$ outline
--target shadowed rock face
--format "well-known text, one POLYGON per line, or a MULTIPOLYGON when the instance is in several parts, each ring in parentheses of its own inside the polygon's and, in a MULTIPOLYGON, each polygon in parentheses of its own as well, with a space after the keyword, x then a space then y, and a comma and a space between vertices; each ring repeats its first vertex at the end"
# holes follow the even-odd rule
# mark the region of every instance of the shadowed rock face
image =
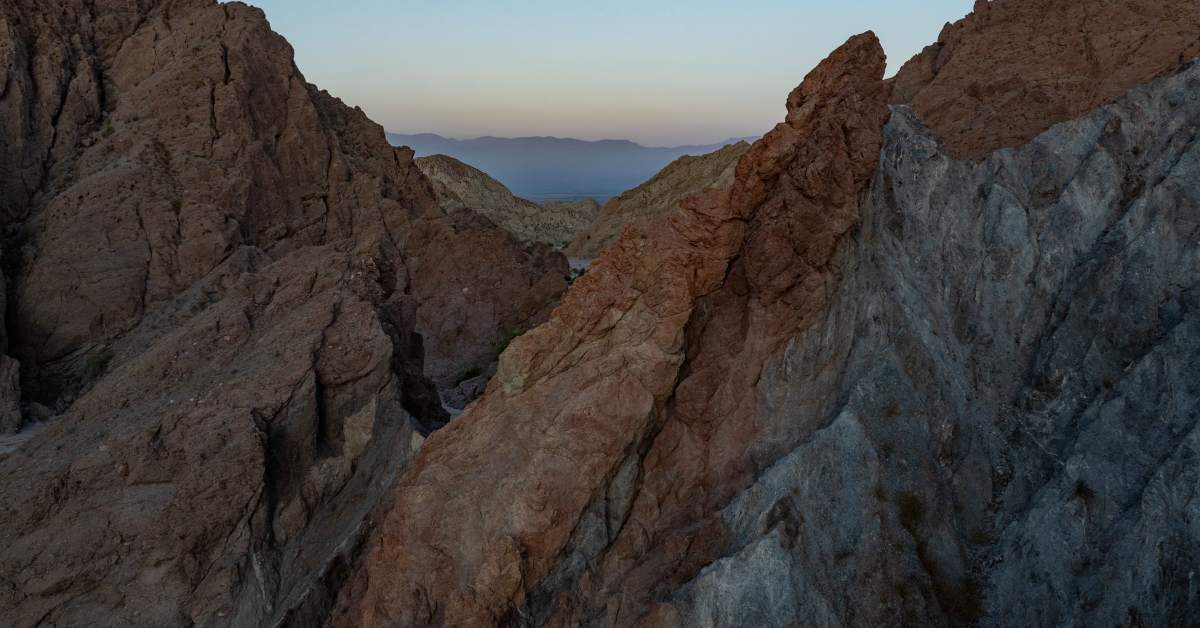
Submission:
POLYGON ((0 358, 0 427, 9 428, 13 408, 49 422, 13 452, 0 455, 0 614, 8 626, 77 626, 268 625, 320 616, 358 549, 372 509, 410 456, 414 441, 447 419, 431 374, 493 359, 509 327, 528 324, 565 290, 566 261, 533 252, 487 221, 444 214, 409 152, 389 147, 379 126, 302 80, 288 47, 253 7, 202 0, 103 2, 4 0, 0 2, 0 212, 5 216, 8 351, 21 360, 21 398, 16 391, 14 359, 0 358))
POLYGON ((1184 63, 1200 55, 1200 3, 1169 0, 1144 0, 1111 2, 980 0, 971 16, 945 27, 936 42, 903 66, 895 78, 893 103, 910 103, 920 118, 944 139, 951 156, 979 160, 999 148, 1020 146, 1052 125, 1078 117, 1100 105, 1114 101, 1131 88, 1170 73, 1184 63))

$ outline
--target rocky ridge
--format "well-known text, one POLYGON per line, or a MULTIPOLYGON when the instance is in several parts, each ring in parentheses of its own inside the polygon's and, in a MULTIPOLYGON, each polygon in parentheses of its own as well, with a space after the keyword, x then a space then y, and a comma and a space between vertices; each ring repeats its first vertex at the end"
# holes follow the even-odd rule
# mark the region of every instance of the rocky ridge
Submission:
POLYGON ((0 416, 8 430, 27 424, 21 445, 0 455, 0 614, 10 626, 274 625, 303 619, 325 607, 369 526, 370 514, 421 438, 449 418, 438 396, 437 375, 493 361, 510 327, 532 324, 565 289, 566 262, 558 255, 539 253, 478 217, 446 214, 408 151, 392 149, 366 115, 306 83, 292 61, 292 50, 255 8, 209 0, 117 0, 96 5, 72 0, 2 0, 0 9, 0 151, 9 355, 0 362, 0 416), (19 359, 20 391, 12 384, 19 359))
MULTIPOLYGON (((731 385, 727 405, 709 404, 711 385, 730 375, 735 385, 756 375, 732 368, 735 361, 763 359, 773 343, 806 322, 784 315, 811 302, 811 314, 821 310, 811 298, 824 293, 835 272, 827 265, 841 238, 856 222, 858 198, 874 168, 887 115, 883 52, 872 34, 852 39, 810 74, 788 100, 789 117, 746 154, 732 190, 710 190, 642 233, 633 228, 577 283, 547 323, 519 339, 505 352, 487 393, 459 419, 431 437, 393 495, 395 500, 341 615, 340 625, 490 625, 529 616, 534 622, 569 623, 603 612, 608 592, 625 591, 644 609, 651 595, 678 580, 676 559, 662 562, 688 544, 687 521, 715 496, 676 493, 675 488, 699 488, 715 467, 702 466, 703 454, 674 437, 662 451, 651 451, 673 427, 694 422, 737 431, 739 425, 713 423, 711 414, 738 408, 744 398, 731 385), (726 351, 719 344, 745 302, 747 284, 762 288, 764 296, 755 302, 754 334, 743 335, 745 355, 726 351), (803 251, 785 245, 788 235, 816 227, 822 235, 803 251), (599 548, 575 546, 596 533, 607 535, 608 557, 588 554, 599 548), (713 351, 713 370, 691 372, 699 351, 713 351), (586 573, 583 564, 601 559, 629 567, 586 573), (662 532, 662 546, 646 545, 645 531, 662 532), (575 589, 597 601, 560 599, 575 589), (642 468, 642 455, 662 464, 642 468), (630 517, 645 518, 637 525, 623 525, 630 517), (481 516, 452 516, 466 510, 481 516), (645 569, 628 570, 643 559, 645 569), (500 491, 490 483, 503 477, 500 491)), ((698 568, 716 547, 700 543, 691 559, 698 568)), ((725 464, 736 465, 736 446, 724 452, 725 464)))
POLYGON ((727 189, 733 184, 734 170, 738 160, 751 146, 745 142, 739 142, 702 156, 683 156, 673 162, 645 183, 610 200, 602 208, 599 214, 587 228, 577 232, 564 251, 571 258, 594 259, 608 245, 617 239, 627 224, 644 225, 669 215, 681 201, 708 188, 727 189))
POLYGON ((883 57, 872 36, 855 37, 814 71, 788 100, 788 119, 740 158, 732 188, 689 197, 665 220, 628 230, 575 285, 549 322, 513 343, 482 400, 428 442, 393 492, 396 499, 334 615, 333 625, 789 626, 800 616, 817 625, 1178 625, 1200 612, 1190 576, 1198 554, 1196 464, 1200 394, 1191 375, 1200 363, 1196 129, 1200 126, 1200 65, 1181 66, 1200 37, 1195 4, 1089 3, 1081 20, 1076 4, 1000 0, 951 27, 961 56, 1002 35, 1008 43, 1004 64, 973 63, 973 98, 935 105, 938 89, 953 93, 955 54, 945 45, 935 75, 913 78, 929 51, 892 82, 882 82, 883 57), (1136 51, 1146 32, 1165 32, 1149 62, 1057 45, 1058 23, 1079 24, 1081 37, 1136 51), (1077 94, 1081 60, 1099 76, 1122 77, 1083 99, 1077 94), (1036 65, 1037 95, 1011 74, 1036 65))
POLYGON ((28 421, 35 405, 55 415, 12 454, 0 453, 0 615, 15 625, 557 626, 826 625, 1185 625, 1200 613, 1192 571, 1200 559, 1200 387, 1200 187, 1200 65, 1190 62, 1200 5, 1162 2, 985 2, 891 81, 883 81, 884 56, 872 34, 851 38, 787 97, 787 119, 739 158, 731 185, 686 197, 663 218, 627 228, 542 325, 508 345, 483 396, 440 432, 444 377, 489 362, 515 324, 538 320, 561 289, 561 256, 544 257, 473 212, 444 212, 407 151, 391 151, 377 126, 304 82, 257 10, 199 0, 108 2, 97 15, 85 3, 0 0, 2 75, 0 166, 14 185, 3 190, 9 355, 20 359, 21 387, 0 385, 28 421), (1095 93, 1081 94, 1080 70, 1100 80, 1095 93))
POLYGON ((485 173, 453 158, 443 155, 435 155, 416 159, 417 166, 432 181, 440 205, 447 211, 469 210, 479 213, 524 241, 558 245, 568 242, 579 232, 595 220, 597 208, 595 202, 539 204, 514 196, 508 188, 485 173))

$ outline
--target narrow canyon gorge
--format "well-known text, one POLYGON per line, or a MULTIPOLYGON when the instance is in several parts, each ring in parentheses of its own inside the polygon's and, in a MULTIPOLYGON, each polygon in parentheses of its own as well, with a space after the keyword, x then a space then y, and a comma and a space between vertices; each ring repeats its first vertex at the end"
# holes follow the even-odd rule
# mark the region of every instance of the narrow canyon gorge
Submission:
POLYGON ((0 351, 0 626, 374 627, 419 626, 1190 626, 1200 614, 1200 3, 1185 0, 984 0, 887 79, 888 57, 874 32, 852 35, 781 99, 783 119, 760 139, 677 160, 648 182, 606 202, 532 203, 469 164, 390 146, 380 125, 302 77, 290 46, 256 7, 210 0, 0 0, 0 214, 3 218, 0 351))

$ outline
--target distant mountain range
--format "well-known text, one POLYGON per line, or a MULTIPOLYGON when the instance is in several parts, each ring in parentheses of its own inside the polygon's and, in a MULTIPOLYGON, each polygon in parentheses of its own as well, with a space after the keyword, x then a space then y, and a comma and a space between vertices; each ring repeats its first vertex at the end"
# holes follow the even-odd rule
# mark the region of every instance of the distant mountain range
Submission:
POLYGON ((411 146, 419 157, 437 154, 448 155, 483 171, 500 181, 520 197, 536 200, 555 200, 591 198, 601 202, 643 183, 673 161, 684 155, 703 155, 743 140, 752 141, 757 138, 733 138, 716 144, 670 147, 646 147, 627 140, 586 141, 577 139, 546 137, 503 138, 487 137, 464 140, 449 139, 435 134, 389 134, 388 139, 394 146, 411 146))

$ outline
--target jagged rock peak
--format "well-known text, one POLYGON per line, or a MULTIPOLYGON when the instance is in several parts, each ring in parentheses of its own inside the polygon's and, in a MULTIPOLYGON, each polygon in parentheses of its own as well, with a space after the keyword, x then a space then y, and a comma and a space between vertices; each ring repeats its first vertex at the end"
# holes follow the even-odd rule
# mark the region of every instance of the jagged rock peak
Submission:
MULTIPOLYGON (((590 527, 593 500, 616 478, 638 468, 637 452, 658 446, 657 433, 678 416, 671 398, 696 383, 710 384, 708 371, 698 379, 684 367, 721 335, 691 338, 707 301, 718 293, 745 294, 747 280, 755 297, 780 306, 767 326, 777 331, 803 324, 802 314, 788 313, 792 303, 814 297, 832 277, 826 264, 842 235, 857 221, 857 201, 873 170, 887 113, 883 53, 872 33, 853 38, 810 73, 790 99, 790 116, 742 157, 732 191, 711 190, 688 200, 667 219, 642 229, 632 226, 575 286, 547 323, 515 341, 502 356, 499 371, 483 397, 448 428, 431 436, 402 482, 365 567, 341 605, 341 625, 488 625, 514 619, 528 608, 567 624, 579 619, 574 613, 603 606, 612 588, 629 587, 631 616, 647 610, 650 595, 676 578, 661 560, 668 548, 634 542, 636 528, 670 536, 675 524, 690 517, 687 500, 662 502, 656 488, 621 506, 639 522, 614 531, 612 559, 587 578, 558 563, 563 552, 574 552, 573 531, 590 527), (547 605, 538 589, 564 578, 578 583, 575 602, 547 605), (790 271, 776 274, 769 259, 783 253, 788 250, 790 271), (754 259, 752 270, 731 271, 730 262, 740 254, 754 259), (629 572, 637 563, 652 565, 645 571, 629 572), (462 517, 463 509, 487 515, 462 517)), ((702 476, 719 471, 699 459, 693 468, 646 468, 657 488, 671 470, 683 491, 698 488, 702 476)), ((759 341, 732 338, 722 354, 759 341)), ((732 308, 748 307, 735 299, 732 308)))

